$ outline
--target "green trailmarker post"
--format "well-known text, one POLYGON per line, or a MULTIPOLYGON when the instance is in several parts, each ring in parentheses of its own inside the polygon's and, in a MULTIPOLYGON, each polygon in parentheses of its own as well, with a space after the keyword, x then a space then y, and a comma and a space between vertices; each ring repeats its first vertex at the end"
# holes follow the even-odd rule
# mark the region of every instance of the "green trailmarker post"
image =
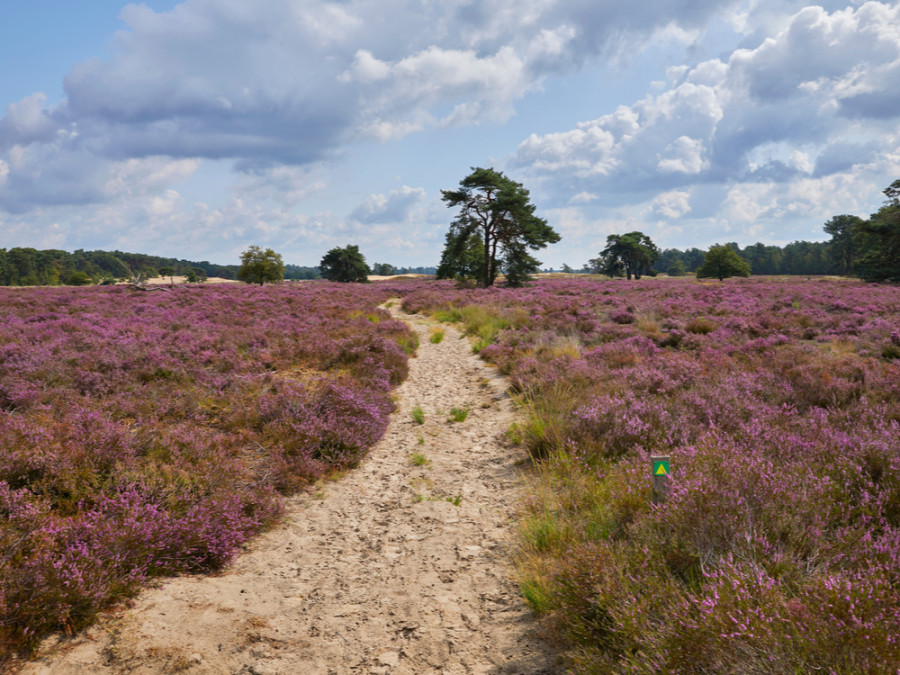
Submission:
POLYGON ((653 485, 653 499, 655 503, 664 500, 668 493, 669 489, 669 481, 671 473, 670 460, 670 456, 651 456, 652 463, 653 485))

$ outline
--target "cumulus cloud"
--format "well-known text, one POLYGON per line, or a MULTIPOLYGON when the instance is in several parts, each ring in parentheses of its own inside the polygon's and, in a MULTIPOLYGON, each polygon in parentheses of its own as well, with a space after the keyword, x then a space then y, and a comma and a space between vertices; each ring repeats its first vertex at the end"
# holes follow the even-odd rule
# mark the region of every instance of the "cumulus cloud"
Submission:
POLYGON ((653 205, 656 212, 667 218, 678 218, 690 212, 690 191, 672 191, 658 195, 653 201, 653 205))
POLYGON ((426 196, 425 190, 421 188, 412 188, 405 185, 398 189, 391 191, 389 195, 375 194, 369 196, 350 215, 351 219, 361 223, 368 224, 402 223, 407 222, 413 209, 425 200, 426 196))
POLYGON ((4 116, 0 120, 0 149, 17 144, 27 144, 51 139, 58 132, 59 126, 53 119, 51 114, 46 108, 46 95, 39 92, 11 104, 6 107, 4 116))
MULTIPOLYGON (((100 176, 112 171, 103 162, 162 156, 178 159, 230 159, 243 171, 284 164, 302 166, 332 156, 348 142, 368 137, 387 141, 426 128, 502 122, 514 115, 515 102, 550 75, 573 69, 595 55, 613 52, 624 35, 633 43, 668 25, 698 26, 718 8, 713 0, 653 0, 651 8, 623 3, 601 4, 579 0, 531 0, 513 5, 499 0, 422 3, 415 0, 386 0, 381 3, 272 0, 186 0, 170 10, 157 12, 143 5, 127 5, 120 14, 126 28, 115 37, 112 58, 76 63, 64 80, 66 99, 53 107, 40 92, 8 106, 0 121, 0 153, 24 146, 29 157, 55 164, 52 183, 57 202, 79 204, 103 200, 100 176), (66 169, 70 164, 88 165, 86 173, 98 176, 93 182, 66 169)), ((10 168, 9 181, 25 185, 30 197, 0 197, 0 208, 20 209, 43 198, 27 173, 17 178, 15 165, 4 157, 10 168)))
POLYGON ((222 256, 235 254, 249 236, 284 248, 383 240, 407 251, 441 237, 412 223, 431 223, 441 204, 422 188, 403 187, 368 197, 348 214, 335 215, 320 201, 346 183, 338 168, 329 186, 316 171, 372 141, 395 142, 414 133, 511 121, 525 98, 538 95, 553 77, 639 58, 648 43, 677 45, 694 55, 712 18, 739 34, 740 48, 718 58, 698 57, 668 69, 668 81, 649 87, 643 99, 598 111, 567 131, 526 135, 512 160, 574 237, 593 228, 640 227, 641 218, 661 217, 670 233, 678 219, 713 220, 711 200, 716 199, 735 226, 813 206, 817 194, 825 204, 860 188, 859 173, 885 171, 899 152, 900 69, 898 4, 825 0, 813 8, 800 1, 647 0, 642 3, 600 3, 593 0, 449 0, 445 2, 336 0, 185 0, 167 12, 129 4, 120 14, 126 28, 114 37, 110 58, 74 64, 64 81, 65 99, 53 104, 40 92, 7 105, 0 118, 0 205, 4 234, 26 232, 29 221, 42 242, 68 240, 76 246, 182 247, 186 250, 208 250, 210 239, 220 242, 222 256), (237 172, 220 202, 193 197, 184 186, 212 166, 237 172), (614 215, 592 215, 612 207, 614 215))
POLYGON ((695 66, 672 68, 669 88, 565 132, 529 136, 520 145, 513 161, 554 187, 561 202, 580 192, 596 193, 610 203, 624 203, 630 193, 644 199, 657 191, 700 183, 723 184, 800 180, 811 175, 820 178, 877 160, 879 153, 896 151, 900 123, 900 5, 869 2, 859 7, 830 12, 821 7, 806 7, 792 16, 785 27, 753 48, 740 48, 725 58, 709 60, 695 66))
POLYGON ((657 164, 660 171, 668 173, 676 172, 691 175, 700 173, 708 164, 704 159, 705 147, 702 140, 684 136, 680 136, 667 146, 664 154, 657 164))

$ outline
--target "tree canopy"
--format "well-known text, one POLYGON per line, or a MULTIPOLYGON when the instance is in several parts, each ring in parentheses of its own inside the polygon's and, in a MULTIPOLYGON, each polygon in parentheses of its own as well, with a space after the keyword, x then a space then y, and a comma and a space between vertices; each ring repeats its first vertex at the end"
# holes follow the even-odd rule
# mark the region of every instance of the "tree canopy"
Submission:
POLYGON ((398 270, 394 265, 387 263, 374 263, 372 266, 372 274, 380 276, 390 276, 398 274, 398 270))
POLYGON ((731 247, 727 245, 717 245, 710 248, 706 254, 703 265, 695 272, 698 278, 716 278, 721 281, 727 278, 735 276, 750 277, 751 265, 745 260, 731 247))
POLYGON ((883 191, 887 199, 883 206, 866 221, 859 222, 854 229, 854 240, 857 244, 859 253, 853 264, 853 272, 865 281, 879 281, 900 282, 900 180, 896 180, 883 191))
POLYGON ((827 247, 828 257, 839 267, 841 274, 850 275, 858 251, 860 226, 864 223, 863 219, 853 215, 844 214, 833 217, 825 223, 824 228, 825 232, 833 236, 827 247))
POLYGON ((559 241, 560 237, 544 220, 535 215, 535 206, 530 203, 529 190, 494 169, 473 168, 472 173, 463 179, 458 190, 442 190, 443 200, 449 208, 459 208, 459 212, 446 236, 445 246, 438 272, 438 278, 475 278, 484 287, 492 286, 501 272, 509 285, 518 286, 528 280, 529 276, 538 270, 540 263, 527 252, 559 241))
POLYGON ((591 261, 592 266, 597 272, 613 276, 626 276, 629 281, 633 278, 639 279, 645 274, 651 273, 653 264, 659 257, 660 253, 658 248, 648 236, 638 231, 634 231, 622 235, 612 234, 607 237, 607 245, 600 253, 600 257, 591 261))
POLYGON ((252 246, 241 254, 241 265, 237 275, 239 279, 248 283, 257 283, 261 285, 267 282, 274 282, 281 281, 284 276, 284 264, 280 255, 269 248, 263 249, 257 246, 252 246))
POLYGON ((675 277, 685 276, 687 273, 687 269, 684 263, 680 260, 676 259, 669 265, 666 271, 668 276, 675 277))
POLYGON ((328 251, 322 259, 319 267, 322 278, 337 282, 359 282, 364 283, 368 282, 369 268, 357 245, 349 245, 343 248, 336 247, 328 251))

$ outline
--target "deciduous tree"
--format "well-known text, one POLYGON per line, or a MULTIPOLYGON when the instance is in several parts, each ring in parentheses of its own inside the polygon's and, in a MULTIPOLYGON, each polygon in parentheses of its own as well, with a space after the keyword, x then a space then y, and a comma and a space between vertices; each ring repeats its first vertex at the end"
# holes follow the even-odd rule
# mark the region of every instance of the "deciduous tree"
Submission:
POLYGON ((675 260, 667 269, 668 276, 677 277, 684 276, 687 274, 687 270, 684 264, 681 260, 675 260))
POLYGON ((282 281, 284 274, 284 266, 281 255, 269 248, 263 249, 257 246, 251 246, 248 250, 243 252, 241 256, 241 265, 237 275, 239 279, 248 283, 257 283, 261 285, 267 282, 273 282, 282 281))
POLYGON ((600 257, 591 261, 595 269, 610 276, 620 276, 625 275, 629 280, 633 278, 640 279, 642 275, 650 273, 654 262, 659 258, 660 252, 658 248, 648 236, 639 231, 635 231, 621 235, 614 234, 607 237, 607 245, 604 250, 600 252, 600 257))
POLYGON ((721 281, 727 278, 735 276, 749 277, 751 269, 750 264, 739 255, 730 245, 717 245, 710 248, 706 254, 703 265, 695 272, 698 278, 717 278, 721 281))
POLYGON ((357 245, 349 245, 343 248, 336 247, 328 251, 322 260, 319 266, 322 278, 332 281, 341 282, 359 282, 364 283, 368 282, 369 268, 357 245))
POLYGON ((380 276, 391 276, 397 274, 397 268, 391 264, 387 263, 375 263, 372 267, 372 274, 380 276))
POLYGON ((171 266, 164 266, 159 269, 159 275, 163 277, 170 277, 170 285, 174 285, 174 280, 175 268, 171 266))

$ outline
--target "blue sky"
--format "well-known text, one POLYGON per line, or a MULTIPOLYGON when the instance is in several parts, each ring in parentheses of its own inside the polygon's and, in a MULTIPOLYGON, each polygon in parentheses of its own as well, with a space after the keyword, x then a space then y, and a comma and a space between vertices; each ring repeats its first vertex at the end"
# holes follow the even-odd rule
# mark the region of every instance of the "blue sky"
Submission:
POLYGON ((295 264, 315 265, 331 247, 357 243, 369 261, 408 265, 435 265, 452 215, 440 200, 440 190, 454 188, 473 166, 493 166, 528 187, 539 212, 562 236, 561 242, 536 254, 546 266, 581 265, 603 248, 607 235, 641 229, 663 248, 825 239, 821 224, 839 212, 867 216, 882 203, 881 190, 900 176, 900 2, 826 2, 815 6, 789 0, 645 0, 641 3, 591 0, 332 0, 169 0, 127 5, 120 1, 4 0, 0 27, 0 247, 116 249, 234 264, 249 245, 270 246, 295 264))

